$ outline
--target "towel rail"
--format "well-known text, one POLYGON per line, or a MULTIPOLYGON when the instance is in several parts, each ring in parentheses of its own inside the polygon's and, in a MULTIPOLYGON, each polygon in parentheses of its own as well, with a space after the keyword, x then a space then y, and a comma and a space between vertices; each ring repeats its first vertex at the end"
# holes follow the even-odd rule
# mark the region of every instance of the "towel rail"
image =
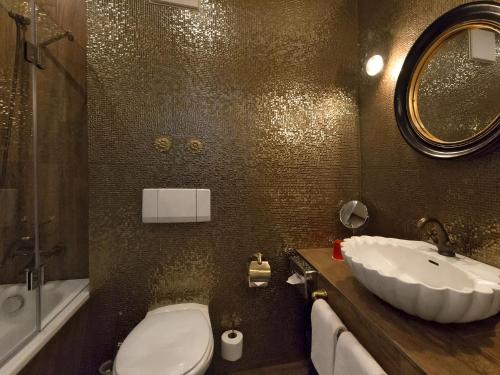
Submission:
POLYGON ((320 290, 316 290, 311 293, 311 297, 313 301, 320 299, 326 299, 328 296, 328 294, 326 290, 324 289, 318 289, 320 290))

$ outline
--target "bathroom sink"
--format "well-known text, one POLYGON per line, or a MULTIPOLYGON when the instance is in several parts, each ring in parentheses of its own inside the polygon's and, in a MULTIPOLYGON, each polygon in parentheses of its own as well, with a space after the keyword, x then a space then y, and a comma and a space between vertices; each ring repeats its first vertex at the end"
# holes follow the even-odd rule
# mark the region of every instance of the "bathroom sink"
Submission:
POLYGON ((342 242, 342 252, 345 260, 355 277, 368 289, 379 297, 397 308, 423 319, 444 323, 462 323, 485 319, 500 312, 500 269, 479 262, 457 254, 454 258, 438 255, 436 246, 423 241, 411 241, 380 237, 361 236, 348 238, 342 242))

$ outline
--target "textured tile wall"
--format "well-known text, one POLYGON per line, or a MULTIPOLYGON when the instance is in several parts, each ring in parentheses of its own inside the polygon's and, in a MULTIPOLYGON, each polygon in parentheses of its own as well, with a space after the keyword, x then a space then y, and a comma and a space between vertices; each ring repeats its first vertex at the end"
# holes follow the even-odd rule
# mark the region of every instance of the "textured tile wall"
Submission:
POLYGON ((92 366, 112 356, 114 344, 142 319, 148 308, 161 304, 191 300, 209 303, 216 344, 212 372, 221 373, 304 358, 304 323, 307 318, 301 300, 285 282, 288 275, 282 249, 286 246, 327 246, 329 234, 345 235, 336 217, 340 202, 359 195, 359 165, 357 91, 358 64, 357 45, 357 3, 348 0, 322 1, 204 0, 199 12, 151 4, 144 0, 88 1, 89 59, 88 85, 90 182, 90 273, 95 324, 92 334, 92 366), (203 224, 142 225, 141 220, 141 189, 147 187, 199 187, 212 189, 212 222, 203 224), (218 338, 233 314, 240 320, 245 337, 244 359, 232 365, 220 360, 218 338), (274 271, 269 289, 249 289, 246 284, 246 263, 251 254, 259 250, 269 257, 274 271), (158 136, 170 137, 173 148, 162 154, 153 145, 158 136), (191 138, 199 139, 205 147, 196 154, 186 147, 191 138))
POLYGON ((397 71, 411 46, 428 25, 439 16, 464 1, 448 0, 444 1, 422 0, 403 1, 391 0, 380 2, 359 0, 359 13, 361 58, 365 58, 375 53, 379 53, 386 57, 386 67, 382 75, 372 78, 362 73, 360 80, 360 127, 362 155, 362 195, 369 205, 372 220, 369 229, 370 233, 407 238, 419 238, 415 224, 419 217, 426 215, 435 216, 443 222, 457 243, 460 252, 496 266, 500 267, 500 197, 498 193, 500 178, 498 171, 500 151, 475 159, 447 161, 425 158, 407 145, 398 131, 393 110, 393 97, 397 71))

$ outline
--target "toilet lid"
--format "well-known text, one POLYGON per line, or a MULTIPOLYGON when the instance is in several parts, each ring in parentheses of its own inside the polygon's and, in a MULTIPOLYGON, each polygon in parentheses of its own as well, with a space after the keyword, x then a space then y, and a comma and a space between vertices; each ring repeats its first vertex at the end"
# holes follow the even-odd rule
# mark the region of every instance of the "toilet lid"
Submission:
POLYGON ((210 327, 203 313, 197 310, 183 310, 151 314, 147 315, 145 319, 139 323, 127 337, 120 348, 115 361, 117 375, 160 375, 164 374, 175 375, 182 375, 190 371, 201 361, 209 347, 210 339, 210 327))

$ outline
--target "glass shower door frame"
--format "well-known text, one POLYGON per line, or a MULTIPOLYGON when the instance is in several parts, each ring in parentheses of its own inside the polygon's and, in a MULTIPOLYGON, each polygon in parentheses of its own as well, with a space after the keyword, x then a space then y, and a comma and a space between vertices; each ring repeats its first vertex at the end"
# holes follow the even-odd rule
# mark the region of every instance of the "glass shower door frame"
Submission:
MULTIPOLYGON (((42 329, 41 318, 41 286, 43 278, 43 268, 41 267, 39 246, 38 189, 38 159, 37 155, 38 149, 37 93, 37 77, 35 64, 29 64, 29 79, 31 86, 31 110, 32 114, 31 119, 31 145, 33 154, 31 159, 32 167, 31 176, 33 183, 32 199, 33 209, 31 213, 33 216, 32 226, 28 229, 33 232, 32 237, 34 245, 33 252, 34 268, 23 270, 26 276, 24 288, 35 292, 35 301, 34 322, 30 323, 31 331, 17 342, 12 343, 12 347, 3 353, 3 357, 0 361, 0 367, 6 363, 29 343, 42 329)), ((37 31, 37 6, 34 0, 29 0, 28 4, 30 25, 28 32, 30 41, 25 40, 25 46, 21 45, 20 48, 26 49, 29 45, 38 46, 37 31)), ((13 19, 17 14, 11 13, 8 8, 5 9, 13 19)), ((24 59, 20 59, 19 64, 28 64, 24 59)), ((10 143, 5 146, 10 148, 10 143)), ((20 53, 17 49, 14 53, 20 53)))
MULTIPOLYGON (((34 202, 33 211, 34 218, 33 223, 34 223, 35 263, 34 274, 36 281, 36 312, 35 316, 36 324, 36 331, 40 332, 42 328, 41 319, 41 312, 42 300, 41 286, 43 282, 43 270, 40 257, 39 219, 38 174, 38 106, 36 65, 31 62, 32 98, 32 136, 33 140, 32 144, 33 150, 33 197, 34 202)), ((33 24, 31 30, 31 36, 33 45, 38 49, 37 12, 37 5, 35 0, 30 0, 31 12, 33 19, 33 24)), ((27 274, 27 279, 32 275, 27 274)))

